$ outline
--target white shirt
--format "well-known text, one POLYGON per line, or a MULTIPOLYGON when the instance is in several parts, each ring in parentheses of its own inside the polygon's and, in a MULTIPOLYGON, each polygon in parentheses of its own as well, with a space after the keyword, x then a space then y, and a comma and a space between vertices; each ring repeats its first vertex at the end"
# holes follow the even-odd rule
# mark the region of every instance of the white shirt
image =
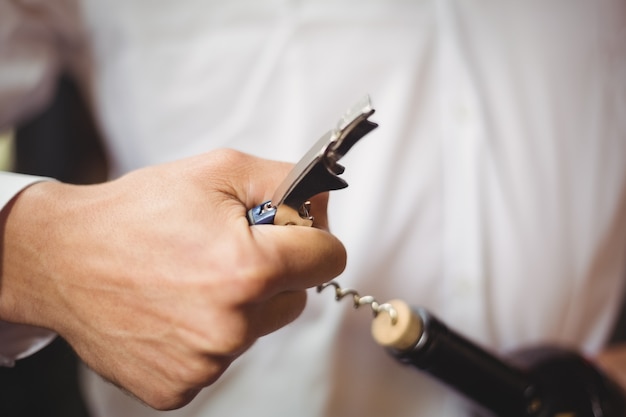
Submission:
MULTIPOLYGON (((226 146, 268 158, 296 161, 321 134, 332 127, 345 108, 365 93, 371 94, 380 127, 357 144, 343 160, 348 188, 331 194, 330 225, 348 249, 348 267, 338 282, 385 301, 396 297, 427 308, 469 338, 498 353, 538 343, 562 343, 592 354, 603 346, 622 299, 626 241, 626 5, 618 0, 571 2, 565 0, 517 2, 430 0, 229 1, 191 0, 184 2, 124 0, 83 0, 83 14, 91 42, 95 70, 85 77, 114 162, 112 176, 143 166, 226 146)), ((352 309, 348 300, 336 304, 331 293, 310 294, 307 309, 296 322, 258 341, 221 379, 172 416, 254 415, 261 416, 464 416, 464 403, 458 396, 418 371, 398 365, 369 337, 370 312, 352 309)), ((84 387, 95 416, 159 415, 87 373, 84 387)))

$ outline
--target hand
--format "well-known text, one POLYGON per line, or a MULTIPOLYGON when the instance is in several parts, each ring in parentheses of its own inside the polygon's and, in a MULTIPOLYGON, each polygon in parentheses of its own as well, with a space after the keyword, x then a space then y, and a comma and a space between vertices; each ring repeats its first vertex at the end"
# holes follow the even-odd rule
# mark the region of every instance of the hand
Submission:
POLYGON ((0 319, 41 326, 54 330, 67 340, 89 367, 156 409, 172 409, 185 405, 205 386, 215 381, 236 357, 243 353, 256 339, 294 320, 304 308, 306 297, 305 289, 322 283, 338 275, 345 267, 346 253, 340 242, 326 231, 326 195, 312 200, 317 227, 247 225, 246 210, 268 199, 290 166, 224 150, 172 163, 141 169, 112 182, 89 186, 75 186, 52 182, 37 183, 23 191, 4 212, 5 222, 0 300, 0 319))
POLYGON ((595 361, 601 369, 617 383, 621 386, 625 393, 626 391, 626 343, 621 343, 609 347, 599 354, 595 361))

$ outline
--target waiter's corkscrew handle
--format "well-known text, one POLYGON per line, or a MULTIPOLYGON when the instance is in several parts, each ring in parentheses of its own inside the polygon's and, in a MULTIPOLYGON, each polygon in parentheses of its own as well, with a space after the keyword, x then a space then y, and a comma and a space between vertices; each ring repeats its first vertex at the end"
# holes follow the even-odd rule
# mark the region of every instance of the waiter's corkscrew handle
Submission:
POLYGON ((352 147, 360 139, 379 125, 367 119, 374 113, 369 96, 365 96, 347 111, 340 119, 336 126, 323 135, 293 168, 276 190, 271 200, 265 202, 249 210, 247 214, 248 221, 251 225, 260 224, 297 225, 312 226, 313 220, 309 213, 308 200, 319 193, 348 187, 348 183, 338 176, 344 172, 344 168, 338 162, 352 147))

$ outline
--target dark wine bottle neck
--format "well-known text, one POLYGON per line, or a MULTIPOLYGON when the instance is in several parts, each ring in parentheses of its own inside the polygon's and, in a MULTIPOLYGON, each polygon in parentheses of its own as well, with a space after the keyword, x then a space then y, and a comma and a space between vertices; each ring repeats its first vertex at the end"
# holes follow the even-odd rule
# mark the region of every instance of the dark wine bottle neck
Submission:
POLYGON ((507 364, 453 331, 426 310, 416 307, 415 312, 423 322, 423 334, 414 347, 407 351, 389 350, 397 359, 404 363, 412 365, 434 376, 439 380, 452 387, 495 415, 512 417, 532 415, 532 409, 535 403, 533 389, 528 378, 522 371, 507 364))

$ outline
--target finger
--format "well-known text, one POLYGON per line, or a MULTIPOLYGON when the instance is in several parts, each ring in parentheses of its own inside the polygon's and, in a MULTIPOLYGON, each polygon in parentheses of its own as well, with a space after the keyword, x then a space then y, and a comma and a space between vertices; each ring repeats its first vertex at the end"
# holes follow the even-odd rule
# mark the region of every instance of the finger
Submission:
POLYGON ((307 295, 305 291, 288 291, 276 295, 265 302, 257 305, 252 316, 251 325, 256 330, 258 337, 271 333, 281 328, 295 320, 302 312, 306 304, 307 295))
POLYGON ((339 275, 345 268, 347 257, 345 247, 336 237, 325 231, 314 228, 295 226, 280 226, 265 225, 257 227, 252 227, 251 232, 264 259, 268 260, 267 264, 273 265, 276 270, 271 274, 275 276, 268 286, 269 296, 288 290, 301 290, 319 285, 339 275))
POLYGON ((223 165, 229 167, 223 171, 227 173, 227 178, 236 196, 247 208, 251 208, 270 199, 277 188, 287 175, 293 166, 293 164, 282 162, 268 160, 259 158, 243 153, 231 150, 220 150, 213 153, 213 157, 217 154, 223 165), (233 177, 237 181, 231 181, 233 177))
MULTIPOLYGON (((200 156, 193 159, 199 163, 206 163, 210 162, 212 185, 222 184, 222 191, 233 196, 244 207, 239 207, 238 211, 250 209, 273 198, 274 193, 293 167, 293 164, 262 159, 243 153, 227 149, 215 150, 210 154, 211 158, 200 156)), ((311 214, 314 219, 314 226, 328 231, 327 207, 328 203, 328 193, 322 193, 311 197, 311 214)), ((207 175, 201 175, 201 181, 206 183, 207 175)), ((198 171, 206 174, 205 170, 198 171)), ((189 162, 187 166, 193 165, 189 162)))

